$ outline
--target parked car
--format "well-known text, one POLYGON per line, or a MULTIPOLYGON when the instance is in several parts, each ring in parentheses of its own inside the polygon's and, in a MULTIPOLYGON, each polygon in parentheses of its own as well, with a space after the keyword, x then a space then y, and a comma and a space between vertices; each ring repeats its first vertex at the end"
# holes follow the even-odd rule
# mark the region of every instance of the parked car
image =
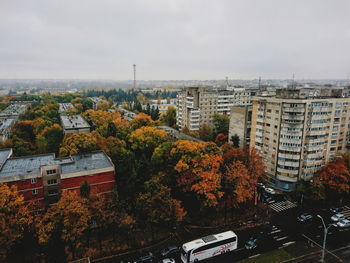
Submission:
POLYGON ((265 185, 262 183, 260 182, 256 184, 256 187, 259 188, 265 188, 265 185))
POLYGON ((344 207, 334 207, 330 208, 330 211, 333 213, 339 213, 343 211, 344 209, 344 207))
POLYGON ((343 219, 344 219, 345 216, 342 214, 338 213, 334 215, 331 217, 331 219, 332 221, 337 222, 343 219))
POLYGON ((257 239, 251 238, 245 243, 245 247, 247 250, 251 250, 256 248, 257 246, 257 239))
POLYGON ((268 196, 265 200, 265 203, 270 204, 276 203, 275 202, 275 200, 273 198, 269 197, 268 196))
POLYGON ((297 217, 297 219, 299 222, 303 222, 303 223, 312 221, 313 217, 311 214, 305 213, 297 217))
POLYGON ((270 194, 274 195, 276 193, 274 189, 270 188, 265 188, 265 191, 270 194))
POLYGON ((345 228, 350 227, 350 220, 346 219, 341 219, 338 223, 337 221, 337 226, 343 228, 345 228))
POLYGON ((180 251, 178 246, 174 245, 171 245, 167 247, 161 251, 161 255, 164 257, 173 256, 173 255, 178 253, 180 251))
POLYGON ((167 258, 162 260, 158 263, 175 263, 175 260, 172 258, 167 258))
POLYGON ((150 255, 146 255, 142 256, 135 261, 133 262, 136 263, 147 263, 154 262, 156 261, 154 256, 150 255))

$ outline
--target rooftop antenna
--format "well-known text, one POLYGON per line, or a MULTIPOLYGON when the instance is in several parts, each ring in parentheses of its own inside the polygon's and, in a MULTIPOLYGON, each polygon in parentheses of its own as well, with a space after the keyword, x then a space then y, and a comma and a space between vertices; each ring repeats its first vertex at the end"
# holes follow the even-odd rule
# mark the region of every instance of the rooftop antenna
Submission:
POLYGON ((134 77, 133 88, 136 89, 136 64, 133 64, 133 69, 134 77))

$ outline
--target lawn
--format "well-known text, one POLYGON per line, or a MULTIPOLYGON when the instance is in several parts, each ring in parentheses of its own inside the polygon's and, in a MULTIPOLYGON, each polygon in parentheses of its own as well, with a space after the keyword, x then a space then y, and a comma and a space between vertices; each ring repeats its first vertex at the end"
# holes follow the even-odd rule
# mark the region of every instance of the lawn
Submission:
POLYGON ((277 249, 261 255, 254 258, 249 258, 238 262, 241 263, 278 263, 292 258, 292 256, 282 249, 277 249))

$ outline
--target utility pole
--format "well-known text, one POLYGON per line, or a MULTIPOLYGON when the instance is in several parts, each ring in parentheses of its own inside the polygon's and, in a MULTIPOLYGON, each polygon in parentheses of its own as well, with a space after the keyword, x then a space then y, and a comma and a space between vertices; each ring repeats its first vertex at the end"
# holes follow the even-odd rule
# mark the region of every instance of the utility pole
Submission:
POLYGON ((136 89, 136 64, 133 64, 133 71, 134 77, 133 88, 136 89))

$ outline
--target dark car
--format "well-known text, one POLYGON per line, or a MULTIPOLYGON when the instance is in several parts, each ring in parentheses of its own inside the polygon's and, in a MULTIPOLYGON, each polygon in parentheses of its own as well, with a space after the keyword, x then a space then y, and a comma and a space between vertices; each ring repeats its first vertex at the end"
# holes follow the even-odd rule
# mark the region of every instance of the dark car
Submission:
POLYGON ((331 209, 330 207, 330 212, 335 213, 335 214, 338 213, 342 212, 344 209, 344 207, 332 207, 331 209))
POLYGON ((161 251, 162 258, 163 257, 167 257, 172 256, 179 253, 179 251, 180 251, 178 246, 174 245, 171 245, 167 247, 161 251))
POLYGON ((275 202, 275 200, 273 198, 269 197, 268 196, 265 200, 265 203, 270 204, 276 203, 275 202))
POLYGON ((146 256, 142 256, 135 261, 133 262, 136 263, 145 263, 156 262, 155 257, 154 257, 151 255, 144 255, 146 256))
POLYGON ((257 239, 251 238, 245 243, 245 247, 247 250, 251 250, 256 248, 257 246, 257 239))
POLYGON ((303 214, 298 217, 297 218, 299 222, 303 222, 303 223, 312 221, 313 217, 311 214, 305 213, 303 214))

